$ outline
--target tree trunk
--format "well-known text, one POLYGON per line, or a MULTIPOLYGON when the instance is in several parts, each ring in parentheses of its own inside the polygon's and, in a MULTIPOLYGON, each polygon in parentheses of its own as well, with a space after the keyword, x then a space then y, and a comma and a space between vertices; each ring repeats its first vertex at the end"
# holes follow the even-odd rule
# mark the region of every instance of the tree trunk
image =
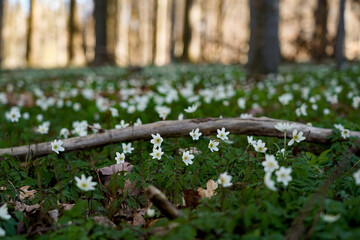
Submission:
POLYGON ((315 11, 315 30, 313 36, 312 56, 315 60, 319 61, 324 58, 326 57, 327 35, 327 30, 328 8, 328 4, 327 0, 318 0, 317 3, 317 7, 315 11))
POLYGON ((192 31, 190 23, 190 11, 192 6, 193 0, 185 0, 185 12, 183 30, 183 50, 182 54, 180 58, 183 61, 190 61, 189 49, 191 41, 192 33, 192 31))
POLYGON ((344 53, 344 48, 345 28, 345 21, 344 17, 345 11, 345 5, 346 1, 344 0, 340 0, 339 13, 339 19, 337 29, 336 44, 335 48, 336 66, 339 70, 343 68, 345 62, 344 53))
POLYGON ((176 29, 175 25, 176 15, 176 9, 177 3, 176 5, 176 0, 172 0, 171 3, 171 23, 170 48, 170 52, 171 62, 175 62, 176 61, 175 50, 175 43, 176 29))
POLYGON ((33 26, 34 10, 35 0, 29 0, 30 2, 30 6, 28 22, 28 27, 26 39, 26 59, 28 66, 31 66, 33 63, 32 54, 33 36, 32 37, 33 30, 33 26))
POLYGON ((0 0, 0 70, 2 66, 3 52, 3 40, 2 36, 3 20, 4 5, 4 1, 6 0, 0 0))
POLYGON ((113 62, 108 53, 107 44, 107 0, 94 0, 94 9, 95 31, 95 54, 93 62, 93 65, 97 66, 100 65, 109 64, 113 63, 113 62))
POLYGON ((75 54, 74 53, 74 40, 76 29, 75 25, 76 25, 75 21, 76 5, 76 0, 70 0, 70 10, 68 22, 68 63, 70 64, 73 62, 75 54))
POLYGON ((250 77, 254 77, 256 78, 262 74, 277 73, 280 59, 279 39, 278 35, 279 15, 279 0, 250 0, 250 37, 248 57, 248 63, 247 65, 250 77))
POLYGON ((158 15, 157 17, 158 11, 158 0, 154 0, 154 5, 153 22, 153 41, 152 58, 152 62, 154 65, 156 61, 157 49, 157 23, 158 15))

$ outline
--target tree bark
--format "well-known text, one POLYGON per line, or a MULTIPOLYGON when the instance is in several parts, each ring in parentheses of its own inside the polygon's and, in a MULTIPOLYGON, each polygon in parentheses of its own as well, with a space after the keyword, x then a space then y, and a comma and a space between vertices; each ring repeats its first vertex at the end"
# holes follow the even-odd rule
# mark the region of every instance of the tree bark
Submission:
MULTIPOLYGON (((284 137, 283 133, 274 128, 274 124, 285 121, 262 117, 263 118, 249 118, 245 119, 237 118, 225 118, 219 119, 215 118, 193 119, 183 120, 163 121, 142 125, 135 127, 129 127, 122 129, 116 129, 108 130, 102 133, 94 134, 83 137, 75 137, 63 140, 63 146, 67 152, 100 146, 120 142, 140 140, 147 140, 151 139, 151 134, 159 133, 163 138, 174 137, 188 136, 189 132, 194 129, 199 128, 204 136, 216 134, 218 129, 224 127, 233 134, 276 137, 280 138, 284 137)), ((0 156, 7 154, 24 159, 39 156, 47 155, 52 153, 50 141, 43 143, 0 149, 0 156)), ((332 133, 332 129, 328 129, 311 127, 301 123, 294 123, 293 129, 303 131, 307 142, 324 143, 330 142, 327 138, 332 133)), ((352 131, 349 136, 356 137, 360 137, 360 132, 352 131)), ((292 136, 292 130, 287 135, 290 139, 292 136)))
POLYGON ((107 5, 108 0, 94 0, 94 8, 95 30, 95 54, 94 59, 92 64, 96 66, 107 64, 112 64, 113 62, 108 52, 107 45, 107 9, 108 3, 107 5))
POLYGON ((182 54, 180 58, 183 61, 190 61, 190 55, 189 51, 191 40, 192 35, 192 31, 190 23, 190 12, 193 2, 193 0, 185 0, 185 12, 183 30, 183 50, 182 54))
POLYGON ((317 3, 317 7, 314 14, 315 16, 315 30, 313 36, 312 56, 315 60, 319 61, 324 58, 326 57, 327 35, 327 28, 328 8, 329 8, 327 0, 318 0, 317 3))
POLYGON ((250 0, 250 36, 248 58, 248 63, 247 65, 249 76, 257 78, 260 75, 272 73, 277 73, 280 60, 280 53, 278 32, 279 18, 279 0, 250 0))
POLYGON ((32 37, 33 31, 33 26, 34 10, 35 0, 29 0, 30 2, 30 6, 28 22, 28 27, 26 39, 26 59, 28 66, 31 66, 33 63, 32 54, 33 36, 32 37))
POLYGON ((2 68, 3 52, 3 40, 2 36, 3 22, 4 4, 5 0, 0 0, 0 69, 2 68))
POLYGON ((345 13, 345 5, 346 1, 344 0, 340 0, 339 7, 339 19, 337 29, 336 44, 335 48, 336 66, 339 70, 343 68, 345 61, 344 52, 344 48, 345 28, 345 21, 344 17, 345 13))

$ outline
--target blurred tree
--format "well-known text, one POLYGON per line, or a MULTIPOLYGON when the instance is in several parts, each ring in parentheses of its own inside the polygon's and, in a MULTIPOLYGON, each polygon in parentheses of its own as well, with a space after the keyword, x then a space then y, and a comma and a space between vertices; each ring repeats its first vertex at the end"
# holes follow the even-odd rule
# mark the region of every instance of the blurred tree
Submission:
POLYGON ((121 3, 117 0, 108 0, 107 13, 107 48, 110 59, 113 59, 115 62, 115 47, 117 39, 117 35, 118 23, 117 19, 118 9, 118 4, 120 4, 121 3))
POLYGON ((193 0, 185 0, 185 12, 183 30, 183 50, 182 54, 180 58, 183 61, 190 61, 190 54, 189 50, 190 46, 192 31, 190 21, 190 12, 193 2, 193 0))
POLYGON ((94 13, 95 27, 95 54, 94 59, 92 63, 93 65, 97 65, 110 64, 114 63, 114 61, 110 56, 108 52, 107 43, 107 12, 108 0, 94 0, 94 10, 93 15, 94 13))
POLYGON ((73 61, 75 56, 74 49, 74 43, 75 33, 80 30, 79 29, 77 25, 75 20, 76 8, 76 0, 70 0, 70 10, 68 22, 68 62, 71 64, 73 61))
POLYGON ((263 74, 273 73, 277 73, 280 59, 280 53, 278 32, 279 18, 279 0, 250 0, 250 36, 247 68, 249 72, 249 76, 256 79, 263 74))
POLYGON ((337 29, 336 42, 335 49, 336 65, 338 69, 342 69, 345 61, 344 54, 344 48, 345 28, 345 21, 344 17, 345 13, 345 0, 340 0, 339 5, 339 19, 337 29))
POLYGON ((172 62, 176 61, 175 50, 175 28, 176 10, 176 0, 172 0, 171 3, 171 27, 170 44, 170 52, 171 62, 172 62))
POLYGON ((2 66, 2 61, 3 53, 2 49, 3 45, 2 43, 3 43, 2 33, 3 23, 3 19, 4 5, 4 1, 6 0, 0 0, 0 69, 2 66))
POLYGON ((28 27, 26 39, 26 59, 28 66, 32 66, 33 62, 32 56, 33 34, 33 22, 34 14, 35 0, 28 0, 30 1, 29 4, 30 5, 28 21, 28 27))
POLYGON ((152 57, 152 61, 154 65, 156 60, 157 46, 157 28, 157 21, 158 15, 157 17, 158 9, 158 0, 154 0, 154 6, 153 23, 153 44, 152 57))
POLYGON ((327 32, 328 14, 329 8, 327 0, 318 0, 317 3, 317 7, 314 14, 315 20, 315 30, 313 36, 313 43, 311 53, 312 51, 312 56, 315 60, 319 61, 327 56, 326 52, 327 40, 327 32))

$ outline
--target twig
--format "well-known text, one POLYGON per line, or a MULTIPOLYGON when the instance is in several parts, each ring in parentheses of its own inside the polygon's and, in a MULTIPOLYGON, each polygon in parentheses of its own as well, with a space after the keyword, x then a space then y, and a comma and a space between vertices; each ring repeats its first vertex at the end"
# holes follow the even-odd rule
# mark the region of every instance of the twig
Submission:
POLYGON ((168 218, 172 220, 182 215, 182 213, 169 202, 164 194, 158 189, 152 185, 149 185, 145 190, 145 194, 148 199, 168 218))

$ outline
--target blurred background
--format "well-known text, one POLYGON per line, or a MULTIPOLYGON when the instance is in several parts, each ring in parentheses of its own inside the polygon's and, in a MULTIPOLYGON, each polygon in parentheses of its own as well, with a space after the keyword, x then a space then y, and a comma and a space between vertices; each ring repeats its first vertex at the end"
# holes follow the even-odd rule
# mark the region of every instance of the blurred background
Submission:
POLYGON ((0 0, 0 19, 1 43, 0 60, 2 68, 24 68, 28 67, 45 68, 92 65, 115 64, 122 66, 164 65, 175 62, 238 64, 247 64, 249 59, 250 42, 259 39, 258 46, 262 41, 269 42, 278 41, 278 56, 270 52, 274 58, 286 62, 322 61, 336 58, 337 40, 343 39, 341 50, 346 60, 355 61, 360 59, 360 0, 195 0, 19 0, 0 0), (259 24, 266 25, 260 29, 259 24), (253 27, 258 29, 256 35, 253 27), (265 16, 261 21, 258 17, 265 16))

